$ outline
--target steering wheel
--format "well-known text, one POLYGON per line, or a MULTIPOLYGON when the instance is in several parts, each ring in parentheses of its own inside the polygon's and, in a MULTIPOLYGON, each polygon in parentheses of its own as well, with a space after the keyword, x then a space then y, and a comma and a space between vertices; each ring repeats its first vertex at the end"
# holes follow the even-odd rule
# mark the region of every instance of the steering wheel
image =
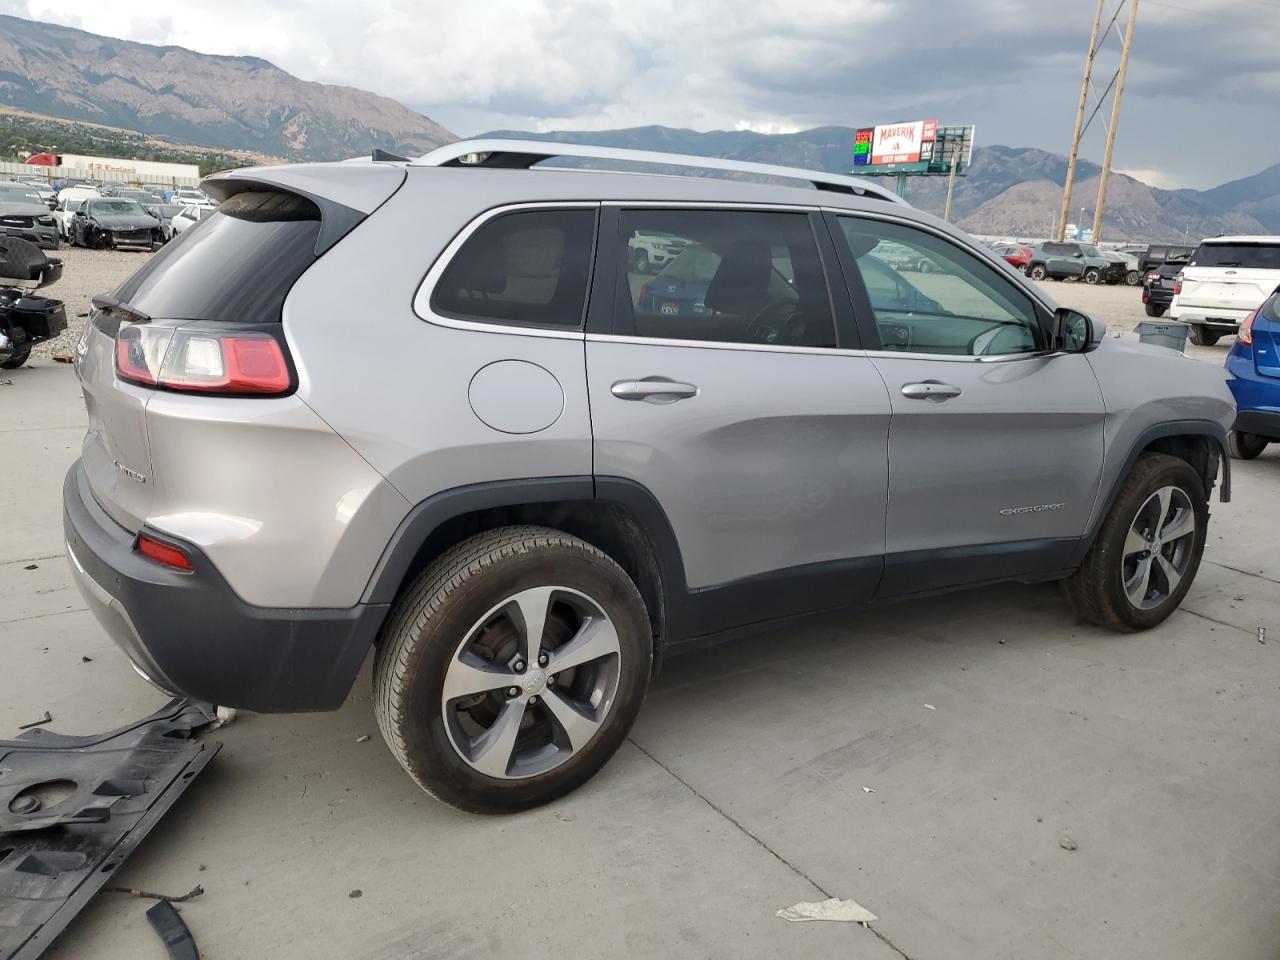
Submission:
POLYGON ((795 300, 787 299, 770 303, 757 312, 748 323, 746 329, 746 336, 749 341, 775 345, 794 342, 804 333, 804 321, 803 314, 795 300))

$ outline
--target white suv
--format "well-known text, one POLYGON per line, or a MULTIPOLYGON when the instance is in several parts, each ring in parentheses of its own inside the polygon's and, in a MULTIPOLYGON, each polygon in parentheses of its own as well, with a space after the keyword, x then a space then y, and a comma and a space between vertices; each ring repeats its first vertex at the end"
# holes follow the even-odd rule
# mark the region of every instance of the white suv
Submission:
POLYGON ((1214 345, 1224 334, 1235 334, 1241 322, 1280 286, 1280 236, 1236 236, 1204 239, 1175 281, 1175 294, 1171 307, 1171 318, 1191 324, 1191 342, 1200 345, 1214 345))

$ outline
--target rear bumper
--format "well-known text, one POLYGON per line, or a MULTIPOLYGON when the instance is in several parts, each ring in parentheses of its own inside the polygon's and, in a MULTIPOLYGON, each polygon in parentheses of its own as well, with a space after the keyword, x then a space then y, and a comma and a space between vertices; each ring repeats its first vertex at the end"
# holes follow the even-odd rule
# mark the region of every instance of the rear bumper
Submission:
POLYGON ((64 527, 69 561, 76 581, 91 611, 139 672, 162 689, 215 704, 266 712, 333 710, 342 704, 386 615, 388 604, 361 604, 348 609, 259 608, 242 602, 199 548, 158 533, 154 535, 179 547, 190 557, 195 571, 185 574, 149 561, 133 551, 135 536, 110 518, 93 498, 80 461, 75 462, 64 481, 64 527))
POLYGON ((1251 311, 1222 308, 1215 308, 1210 310, 1177 304, 1175 299, 1171 311, 1172 318, 1197 326, 1202 326, 1217 332, 1235 333, 1251 311))
POLYGON ((1267 438, 1273 441, 1280 442, 1280 410, 1244 410, 1238 412, 1233 429, 1239 432, 1253 434, 1267 438))

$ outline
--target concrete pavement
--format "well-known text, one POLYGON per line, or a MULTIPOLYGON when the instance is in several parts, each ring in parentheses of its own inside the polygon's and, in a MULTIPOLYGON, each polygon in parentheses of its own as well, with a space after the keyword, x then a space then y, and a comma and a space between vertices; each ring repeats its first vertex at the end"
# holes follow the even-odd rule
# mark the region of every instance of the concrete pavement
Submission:
MULTIPOLYGON (((200 882, 207 894, 181 907, 205 957, 625 957, 1088 958, 1274 957, 1280 938, 1280 723, 1280 544, 1274 534, 1280 455, 1271 451, 1252 463, 1235 463, 1235 503, 1214 505, 1205 563, 1182 609, 1157 631, 1124 637, 1076 624, 1052 586, 1007 586, 891 607, 771 634, 667 663, 629 741, 598 778, 564 801, 525 815, 497 818, 470 817, 437 804, 411 784, 382 745, 372 716, 367 669, 341 712, 299 716, 244 716, 216 734, 227 746, 123 869, 117 883, 181 892, 200 882), (881 917, 871 930, 845 924, 789 924, 773 916, 779 907, 828 896, 853 897, 881 917)), ((67 573, 60 527, 60 485, 84 429, 78 386, 69 367, 44 363, 12 372, 0 390, 0 517, 0 737, 50 709, 61 732, 98 732, 146 714, 164 699, 136 676, 84 609, 67 573)), ((163 958, 163 948, 144 920, 145 903, 103 893, 48 955, 57 958, 163 958)))

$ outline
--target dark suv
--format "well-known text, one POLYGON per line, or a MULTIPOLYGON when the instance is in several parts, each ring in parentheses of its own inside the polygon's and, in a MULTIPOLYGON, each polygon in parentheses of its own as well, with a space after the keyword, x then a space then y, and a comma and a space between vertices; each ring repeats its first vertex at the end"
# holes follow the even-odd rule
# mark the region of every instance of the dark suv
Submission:
POLYGON ((1034 279, 1078 279, 1090 284, 1102 282, 1115 283, 1124 279, 1126 268, 1124 263, 1105 256, 1093 245, 1076 242, 1048 242, 1040 246, 1034 253, 1027 267, 1027 274, 1034 279))

